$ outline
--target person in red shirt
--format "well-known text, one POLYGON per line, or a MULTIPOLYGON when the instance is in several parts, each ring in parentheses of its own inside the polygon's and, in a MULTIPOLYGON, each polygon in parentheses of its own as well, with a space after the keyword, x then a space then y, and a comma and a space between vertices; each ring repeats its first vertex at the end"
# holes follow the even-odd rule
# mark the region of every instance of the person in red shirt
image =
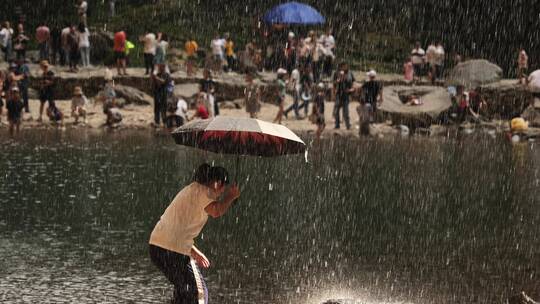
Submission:
POLYGON ((205 103, 205 99, 204 94, 206 93, 201 93, 199 96, 197 105, 196 110, 196 111, 193 116, 188 120, 192 120, 196 118, 204 119, 208 119, 209 117, 208 109, 206 108, 205 103))
POLYGON ((46 25, 45 23, 41 23, 39 27, 36 30, 36 39, 38 43, 39 49, 39 59, 40 61, 49 59, 49 50, 50 30, 46 25))
POLYGON ((117 67, 118 75, 127 75, 126 70, 126 44, 127 36, 125 32, 124 31, 120 31, 114 34, 114 44, 113 48, 117 67))

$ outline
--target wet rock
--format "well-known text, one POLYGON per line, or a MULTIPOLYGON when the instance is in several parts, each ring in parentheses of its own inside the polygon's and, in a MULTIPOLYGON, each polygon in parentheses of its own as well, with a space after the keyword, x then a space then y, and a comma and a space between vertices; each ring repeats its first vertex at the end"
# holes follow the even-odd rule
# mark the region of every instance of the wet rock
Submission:
POLYGON ((114 35, 113 33, 99 30, 100 31, 95 31, 91 30, 89 39, 90 43, 92 49, 90 54, 92 63, 98 63, 105 62, 107 63, 112 60, 112 51, 114 35))
POLYGON ((524 293, 526 292, 522 292, 518 294, 513 296, 508 299, 508 304, 540 304, 539 302, 535 301, 531 298, 524 293))
POLYGON ((486 60, 480 59, 475 60, 471 60, 460 63, 451 70, 447 77, 447 83, 450 85, 462 85, 468 88, 473 88, 482 85, 496 82, 501 80, 502 70, 500 67, 486 60))
POLYGON ((186 100, 191 99, 199 92, 199 84, 195 83, 185 83, 187 84, 183 84, 175 85, 174 94, 178 97, 180 97, 186 99, 186 100))
POLYGON ((28 91, 28 97, 31 99, 39 99, 39 95, 38 91, 32 88, 29 88, 28 91))
POLYGON ((115 90, 118 98, 124 98, 127 104, 145 105, 149 105, 153 103, 153 98, 147 94, 135 88, 127 86, 121 85, 115 85, 115 90))
POLYGON ((521 115, 525 120, 529 122, 529 126, 532 127, 540 127, 540 109, 536 108, 532 106, 528 106, 521 115))
POLYGON ((361 303, 353 299, 330 299, 326 301, 321 303, 322 304, 359 304, 361 303))
POLYGON ((525 108, 529 105, 532 98, 531 92, 526 87, 517 84, 515 80, 503 80, 498 82, 481 86, 481 93, 488 105, 486 113, 487 118, 494 119, 509 119, 518 115, 523 112, 525 108))
POLYGON ((223 101, 219 103, 220 108, 225 109, 241 109, 243 105, 242 100, 237 100, 233 101, 223 101))

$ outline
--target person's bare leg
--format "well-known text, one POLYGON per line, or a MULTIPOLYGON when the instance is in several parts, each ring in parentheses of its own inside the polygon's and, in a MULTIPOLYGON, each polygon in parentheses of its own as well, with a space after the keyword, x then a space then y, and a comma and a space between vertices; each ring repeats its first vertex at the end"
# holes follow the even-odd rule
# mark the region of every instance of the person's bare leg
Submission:
POLYGON ((16 125, 16 134, 18 135, 20 132, 20 123, 19 121, 16 125))
POLYGON ((13 135, 14 131, 14 124, 11 122, 9 122, 9 133, 10 137, 13 137, 14 133, 13 135))
POLYGON ((42 102, 40 102, 40 106, 39 113, 38 121, 40 122, 42 121, 42 117, 44 110, 44 103, 42 102))
POLYGON ((125 76, 127 75, 126 68, 126 64, 127 66, 126 61, 126 59, 122 59, 121 63, 122 62, 123 75, 125 76))
POLYGON ((122 75, 121 72, 121 60, 119 59, 116 60, 117 73, 118 75, 122 75))

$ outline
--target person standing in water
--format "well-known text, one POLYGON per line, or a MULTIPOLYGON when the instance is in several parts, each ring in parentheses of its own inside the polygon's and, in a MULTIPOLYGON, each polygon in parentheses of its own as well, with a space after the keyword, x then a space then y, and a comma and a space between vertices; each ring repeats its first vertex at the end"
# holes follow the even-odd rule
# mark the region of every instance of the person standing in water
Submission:
POLYGON ((210 267, 210 261, 194 244, 194 240, 200 233, 207 221, 209 215, 216 218, 225 214, 232 204, 240 195, 240 191, 237 185, 232 184, 226 192, 225 188, 229 181, 227 172, 224 168, 201 164, 193 176, 193 182, 180 191, 167 208, 152 232, 149 241, 149 251, 152 262, 167 278, 174 286, 174 297, 172 303, 181 304, 201 303, 204 298, 204 303, 208 303, 208 292, 203 278, 198 267, 206 268, 210 267))

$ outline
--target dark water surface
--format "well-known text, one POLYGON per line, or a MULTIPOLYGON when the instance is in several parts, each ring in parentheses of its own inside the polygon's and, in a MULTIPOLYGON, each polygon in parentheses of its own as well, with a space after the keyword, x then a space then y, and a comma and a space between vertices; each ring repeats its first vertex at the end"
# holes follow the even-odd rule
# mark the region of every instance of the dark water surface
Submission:
POLYGON ((0 155, 0 303, 165 303, 171 294, 171 286, 150 263, 147 252, 149 233, 172 198, 189 180, 192 170, 205 159, 226 166, 244 185, 241 200, 222 218, 209 221, 197 243, 214 265, 205 272, 211 293, 211 303, 320 303, 328 297, 356 298, 363 303, 503 303, 510 293, 540 285, 540 277, 540 187, 540 150, 532 143, 514 146, 494 139, 474 138, 455 140, 398 139, 394 140, 338 140, 324 142, 322 151, 311 149, 308 164, 302 156, 268 159, 246 158, 235 170, 235 159, 175 146, 169 136, 156 137, 143 131, 117 134, 84 135, 82 140, 74 139, 74 134, 26 133, 26 139, 18 142, 4 140, 0 155))

